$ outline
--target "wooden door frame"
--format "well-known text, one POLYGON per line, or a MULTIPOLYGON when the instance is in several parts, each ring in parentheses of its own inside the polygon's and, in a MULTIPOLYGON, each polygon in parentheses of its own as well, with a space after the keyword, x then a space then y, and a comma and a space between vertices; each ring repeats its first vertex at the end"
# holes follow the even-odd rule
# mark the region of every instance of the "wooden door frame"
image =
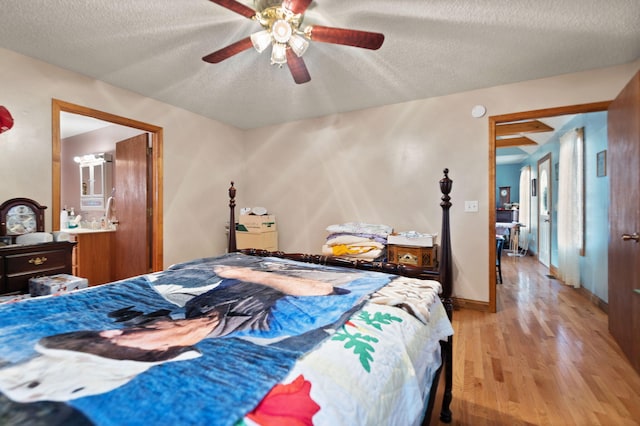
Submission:
MULTIPOLYGON (((162 183, 163 177, 163 164, 162 160, 163 140, 163 128, 153 125, 74 104, 56 99, 52 99, 52 212, 59 212, 61 208, 61 149, 60 126, 60 112, 66 112, 86 116, 141 130, 151 134, 152 152, 152 195, 152 248, 152 271, 159 271, 163 269, 163 187, 162 183)), ((59 214, 52 214, 52 229, 59 229, 59 214)))
MULTIPOLYGON (((537 162, 538 184, 540 186, 540 172, 541 164, 547 161, 549 162, 549 173, 547 186, 548 190, 548 196, 550 200, 549 207, 549 241, 548 245, 549 263, 548 267, 552 274, 554 274, 553 265, 551 261, 552 245, 553 242, 551 237, 553 226, 552 218, 553 206, 553 181, 558 179, 558 176, 554 176, 553 163, 553 157, 551 151, 542 157, 537 162)), ((540 191, 538 195, 537 216, 536 218, 537 222, 537 257, 540 263, 545 264, 540 261, 540 248, 541 244, 540 231, 541 228, 540 223, 540 212, 541 210, 540 205, 542 201, 542 194, 540 191)))
POLYGON ((489 123, 489 218, 488 246, 489 250, 489 311, 493 313, 497 312, 496 289, 497 282, 495 270, 496 254, 496 245, 494 240, 496 215, 495 209, 496 199, 495 193, 496 187, 496 125, 515 121, 533 119, 539 119, 548 117, 572 114, 579 114, 595 112, 606 111, 612 101, 607 101, 558 107, 514 113, 492 116, 488 117, 489 123))

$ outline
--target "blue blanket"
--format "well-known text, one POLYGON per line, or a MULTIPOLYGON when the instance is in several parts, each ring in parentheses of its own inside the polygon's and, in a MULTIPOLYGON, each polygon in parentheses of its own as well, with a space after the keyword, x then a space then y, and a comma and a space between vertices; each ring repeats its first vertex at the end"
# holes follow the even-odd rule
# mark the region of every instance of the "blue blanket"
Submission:
POLYGON ((286 376, 298 358, 328 337, 360 307, 369 294, 387 284, 394 276, 370 272, 324 267, 279 259, 231 254, 179 264, 162 272, 56 297, 46 297, 0 306, 0 389, 5 394, 0 400, 0 418, 27 419, 26 424, 43 415, 51 425, 54 414, 67 424, 127 425, 180 424, 232 425, 253 409, 270 389, 286 376), (167 341, 168 349, 143 350, 115 345, 111 339, 102 337, 106 329, 126 337, 158 330, 184 330, 192 321, 214 323, 214 327, 192 344, 176 345, 178 338, 167 341), (233 270, 251 270, 269 278, 269 284, 251 282, 225 272, 220 266, 233 270), (312 281, 321 281, 333 291, 310 295, 298 295, 312 281), (300 280, 295 290, 271 284, 271 278, 284 276, 300 280))

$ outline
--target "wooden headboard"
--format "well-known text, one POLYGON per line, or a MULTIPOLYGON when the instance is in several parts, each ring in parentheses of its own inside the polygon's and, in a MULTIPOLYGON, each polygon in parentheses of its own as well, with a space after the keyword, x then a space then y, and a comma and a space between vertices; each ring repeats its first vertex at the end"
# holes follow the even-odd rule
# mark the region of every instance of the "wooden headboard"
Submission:
MULTIPOLYGON (((452 304, 451 299, 453 282, 452 277, 452 262, 450 236, 449 210, 451 206, 450 197, 453 182, 448 176, 449 170, 445 168, 443 172, 444 176, 439 182, 441 197, 442 218, 439 255, 439 267, 436 271, 414 266, 383 262, 377 262, 365 260, 355 260, 323 255, 296 253, 272 252, 255 249, 244 249, 239 251, 252 255, 279 257, 311 263, 335 266, 342 266, 351 268, 384 272, 421 279, 433 279, 439 281, 443 288, 441 297, 451 319, 452 304)), ((230 212, 229 225, 228 253, 238 251, 236 243, 235 226, 235 204, 236 189, 232 181, 229 190, 229 206, 230 212)))

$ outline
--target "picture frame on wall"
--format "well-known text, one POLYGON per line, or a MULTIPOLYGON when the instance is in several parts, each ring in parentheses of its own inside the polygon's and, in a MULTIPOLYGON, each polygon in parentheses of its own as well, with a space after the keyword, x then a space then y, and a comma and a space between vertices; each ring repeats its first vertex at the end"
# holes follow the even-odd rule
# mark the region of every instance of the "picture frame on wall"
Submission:
POLYGON ((602 177, 606 176, 607 171, 606 170, 606 150, 605 150, 598 152, 596 156, 596 173, 597 177, 602 177))

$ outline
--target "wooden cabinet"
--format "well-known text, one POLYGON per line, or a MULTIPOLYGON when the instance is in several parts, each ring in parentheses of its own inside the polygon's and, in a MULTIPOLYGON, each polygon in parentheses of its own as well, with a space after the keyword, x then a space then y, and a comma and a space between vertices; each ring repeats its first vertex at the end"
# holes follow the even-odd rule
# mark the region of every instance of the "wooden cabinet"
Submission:
POLYGON ((496 222, 501 223, 509 223, 518 221, 518 210, 506 209, 496 209, 496 222))
POLYGON ((13 293, 27 293, 29 289, 29 278, 65 273, 72 274, 72 253, 75 242, 49 242, 39 244, 0 246, 0 294, 13 293))
POLYGON ((387 245, 388 261, 391 263, 403 264, 435 269, 438 265, 437 256, 437 245, 430 247, 408 246, 389 244, 387 245))
POLYGON ((114 232, 105 231, 99 232, 81 233, 76 233, 72 234, 74 239, 77 243, 74 255, 74 275, 88 280, 89 286, 93 286, 106 283, 113 281, 112 249, 114 232))

